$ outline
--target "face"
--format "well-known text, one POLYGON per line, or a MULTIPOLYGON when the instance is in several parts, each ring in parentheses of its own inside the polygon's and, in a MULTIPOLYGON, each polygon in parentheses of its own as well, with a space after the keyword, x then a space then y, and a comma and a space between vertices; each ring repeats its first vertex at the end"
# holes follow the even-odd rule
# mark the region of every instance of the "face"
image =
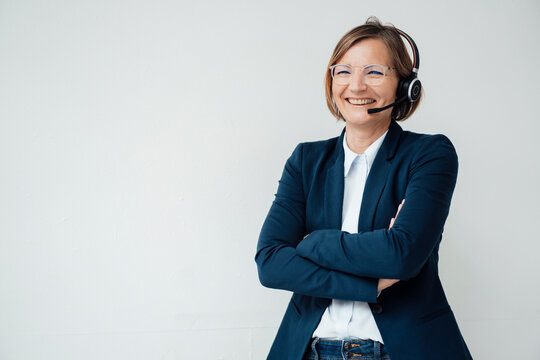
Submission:
MULTIPOLYGON (((332 92, 335 103, 346 121, 347 125, 360 126, 383 126, 390 122, 392 108, 373 114, 368 114, 367 110, 371 108, 377 108, 394 103, 398 81, 398 75, 396 70, 392 69, 386 71, 386 75, 381 83, 377 85, 365 85, 360 69, 355 69, 353 76, 349 84, 345 85, 340 85, 333 82, 332 87, 332 92)), ((349 49, 344 55, 336 64, 347 64, 356 67, 361 67, 372 64, 378 64, 387 67, 392 67, 393 65, 389 50, 382 40, 370 38, 362 40, 349 49)))

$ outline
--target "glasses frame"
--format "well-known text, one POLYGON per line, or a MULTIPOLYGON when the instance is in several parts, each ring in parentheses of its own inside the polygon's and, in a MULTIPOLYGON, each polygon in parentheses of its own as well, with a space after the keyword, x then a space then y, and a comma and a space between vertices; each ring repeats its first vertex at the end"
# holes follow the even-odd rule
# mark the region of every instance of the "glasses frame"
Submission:
MULTIPOLYGON (((362 78, 364 82, 369 85, 376 85, 381 84, 384 80, 386 76, 386 72, 389 70, 394 70, 398 69, 394 67, 389 67, 378 64, 369 64, 362 67, 360 66, 353 66, 346 64, 336 64, 329 67, 333 81, 336 81, 334 75, 334 71, 337 66, 345 66, 353 70, 356 68, 361 69, 362 73, 367 67, 373 66, 377 66, 383 69, 383 76, 375 82, 371 81, 366 81, 366 77, 362 74, 362 78)), ((351 72, 350 80, 345 83, 342 83, 336 82, 341 85, 345 85, 350 84, 352 77, 353 79, 354 71, 351 72)))

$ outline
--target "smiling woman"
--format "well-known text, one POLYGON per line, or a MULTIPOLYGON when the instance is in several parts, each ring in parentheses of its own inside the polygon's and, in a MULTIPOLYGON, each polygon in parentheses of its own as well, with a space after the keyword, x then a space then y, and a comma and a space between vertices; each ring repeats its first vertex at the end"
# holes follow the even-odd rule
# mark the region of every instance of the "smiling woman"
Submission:
MULTIPOLYGON (((402 31, 391 26, 384 26, 380 24, 376 18, 369 18, 365 25, 354 28, 345 35, 341 39, 336 46, 329 62, 329 67, 326 73, 325 78, 326 101, 330 112, 337 118, 344 121, 345 119, 333 98, 333 84, 338 85, 348 85, 353 76, 346 77, 345 81, 338 79, 334 77, 333 67, 339 64, 346 64, 344 57, 353 53, 349 54, 353 48, 361 42, 372 40, 384 44, 384 49, 377 45, 375 49, 368 48, 363 51, 378 50, 382 50, 382 53, 372 54, 376 58, 384 57, 386 61, 390 61, 391 64, 386 65, 392 69, 380 77, 378 82, 371 82, 368 77, 364 77, 367 85, 375 86, 381 84, 386 76, 393 76, 398 79, 406 79, 418 71, 419 61, 419 56, 416 46, 410 37, 402 31), (399 35, 400 32, 410 41, 415 57, 414 65, 408 54, 405 46, 399 35)), ((403 102, 393 107, 391 114, 391 118, 395 120, 404 120, 411 116, 419 105, 422 96, 419 92, 417 99, 411 102, 403 102)), ((383 65, 385 63, 374 63, 383 65)))
MULTIPOLYGON (((388 49, 382 40, 375 38, 367 38, 355 44, 336 62, 345 65, 354 69, 359 68, 363 71, 355 71, 351 73, 341 72, 332 71, 333 76, 336 80, 332 87, 332 97, 342 118, 346 119, 350 131, 353 127, 359 129, 368 127, 379 128, 378 137, 388 128, 389 120, 389 112, 381 112, 374 114, 369 114, 366 109, 383 107, 392 103, 396 100, 396 93, 399 77, 392 66, 393 62, 388 49), (373 67, 380 68, 373 73, 373 67), (374 82, 369 76, 379 81, 374 82)), ((355 151, 362 154, 362 151, 355 151)), ((346 67, 342 65, 336 67, 342 67, 346 67)))
POLYGON ((335 117, 345 121, 345 127, 340 136, 326 140, 299 144, 285 165, 276 196, 261 230, 256 255, 260 281, 264 286, 292 291, 293 295, 267 359, 342 359, 359 358, 405 360, 434 359, 471 359, 438 277, 438 251, 457 176, 457 157, 452 143, 443 135, 426 135, 403 131, 396 121, 406 119, 414 113, 421 95, 421 83, 416 77, 419 65, 419 54, 413 40, 402 31, 371 18, 364 24, 353 29, 340 40, 332 55, 326 75, 327 106, 335 117), (408 41, 413 50, 414 62, 409 57, 401 36, 408 41))

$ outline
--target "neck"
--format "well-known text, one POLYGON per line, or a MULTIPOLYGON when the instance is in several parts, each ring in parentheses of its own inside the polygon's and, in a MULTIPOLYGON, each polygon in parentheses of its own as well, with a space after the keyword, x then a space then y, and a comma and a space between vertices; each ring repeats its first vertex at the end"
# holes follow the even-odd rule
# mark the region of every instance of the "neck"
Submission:
POLYGON ((353 125, 347 122, 346 125, 346 130, 345 137, 346 135, 347 146, 354 152, 358 154, 363 154, 368 147, 372 144, 387 131, 392 120, 388 120, 379 124, 375 124, 375 126, 365 126, 353 125))

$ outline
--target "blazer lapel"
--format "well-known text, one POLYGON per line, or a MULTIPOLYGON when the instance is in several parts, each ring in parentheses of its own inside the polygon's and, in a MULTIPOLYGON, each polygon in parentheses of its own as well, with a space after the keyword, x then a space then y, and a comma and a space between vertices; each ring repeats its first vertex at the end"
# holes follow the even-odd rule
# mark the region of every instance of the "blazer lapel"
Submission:
POLYGON ((329 229, 341 229, 342 217, 342 208, 344 192, 344 158, 343 139, 345 132, 345 128, 344 128, 336 143, 335 154, 335 161, 333 165, 328 168, 325 181, 324 204, 325 219, 327 220, 327 225, 329 229))
POLYGON ((387 178, 391 165, 391 161, 396 151, 400 136, 403 130, 395 121, 392 121, 387 134, 378 152, 372 165, 365 185, 359 217, 358 232, 373 231, 373 223, 378 202, 387 182, 387 178))
MULTIPOLYGON (((403 130, 395 121, 392 121, 389 128, 388 133, 376 156, 371 168, 365 185, 359 218, 358 232, 372 231, 372 227, 378 202, 386 184, 389 170, 391 166, 391 160, 395 154, 400 137, 403 130)), ((344 128, 336 143, 334 163, 328 168, 325 181, 324 211, 328 229, 336 229, 340 230, 342 225, 342 211, 344 191, 344 161, 343 138, 345 135, 345 128, 344 128)))
MULTIPOLYGON (((373 221, 377 204, 385 185, 389 169, 391 164, 390 160, 395 153, 402 129, 395 121, 392 121, 387 135, 376 157, 372 166, 366 183, 360 212, 359 231, 371 231, 373 221)), ((341 230, 343 198, 344 194, 344 160, 343 139, 345 132, 344 128, 337 142, 335 150, 335 162, 328 168, 325 181, 324 208, 324 213, 327 220, 327 228, 341 230)), ((323 312, 332 300, 325 298, 316 298, 315 303, 323 312)))

